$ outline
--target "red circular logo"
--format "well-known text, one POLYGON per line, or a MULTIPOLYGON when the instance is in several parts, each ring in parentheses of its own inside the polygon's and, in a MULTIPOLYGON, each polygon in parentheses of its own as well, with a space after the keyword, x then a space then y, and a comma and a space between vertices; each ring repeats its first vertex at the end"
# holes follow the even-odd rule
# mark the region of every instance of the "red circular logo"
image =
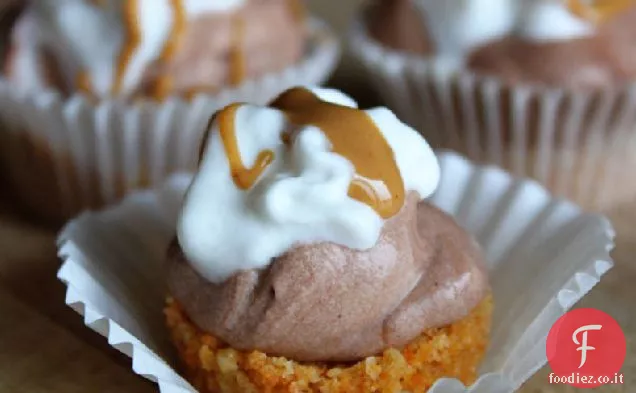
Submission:
POLYGON ((622 377, 618 374, 623 364, 626 354, 626 342, 624 334, 618 323, 609 315, 597 309, 586 308, 571 311, 560 317, 552 327, 547 337, 546 350, 548 362, 553 372, 550 376, 550 383, 563 383, 579 388, 592 388, 611 383, 622 383, 622 377))

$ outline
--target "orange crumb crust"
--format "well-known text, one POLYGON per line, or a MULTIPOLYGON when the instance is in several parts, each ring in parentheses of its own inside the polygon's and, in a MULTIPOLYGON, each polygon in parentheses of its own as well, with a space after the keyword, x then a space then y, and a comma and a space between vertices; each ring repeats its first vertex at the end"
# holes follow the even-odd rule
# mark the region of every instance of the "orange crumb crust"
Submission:
POLYGON ((188 318, 177 302, 168 297, 165 315, 172 340, 183 363, 186 376, 201 393, 292 393, 309 392, 332 393, 368 392, 397 393, 404 391, 422 393, 429 389, 435 381, 442 377, 454 377, 466 384, 473 383, 477 375, 477 368, 487 348, 493 304, 489 295, 465 318, 445 327, 426 330, 402 350, 388 349, 378 356, 368 357, 356 363, 342 366, 321 364, 300 363, 281 357, 270 357, 259 351, 239 351, 197 328, 188 318))

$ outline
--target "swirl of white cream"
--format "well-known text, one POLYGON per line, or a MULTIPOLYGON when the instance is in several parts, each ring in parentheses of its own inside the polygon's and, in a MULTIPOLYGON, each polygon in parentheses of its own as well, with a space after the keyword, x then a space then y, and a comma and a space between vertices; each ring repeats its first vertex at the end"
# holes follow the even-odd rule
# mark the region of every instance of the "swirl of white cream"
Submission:
POLYGON ((595 28, 593 24, 574 15, 567 7, 564 1, 560 0, 532 0, 534 1, 524 3, 520 13, 520 18, 516 28, 516 34, 535 41, 554 41, 567 40, 586 37, 594 34, 595 28))
MULTIPOLYGON (((186 19, 210 12, 228 12, 241 6, 247 0, 106 0, 100 1, 78 0, 35 0, 28 11, 30 16, 35 22, 29 25, 37 30, 19 43, 16 62, 22 64, 36 58, 34 51, 39 52, 40 47, 46 47, 62 64, 61 70, 72 86, 80 74, 86 75, 94 93, 99 96, 110 95, 116 80, 120 62, 126 62, 119 94, 125 95, 137 87, 147 66, 159 58, 171 37, 171 32, 175 25, 176 15, 175 7, 181 7, 186 19), (131 46, 130 28, 138 32, 138 41, 131 46), (122 60, 123 53, 130 44, 131 50, 129 59, 122 60), (39 40, 34 44, 33 39, 39 40)), ((40 78, 45 70, 30 66, 33 78, 40 78)), ((20 78, 27 80, 30 75, 24 75, 20 78)))
POLYGON ((441 56, 462 58, 473 49, 486 43, 513 34, 538 42, 566 40, 588 36, 595 33, 594 25, 570 13, 564 0, 413 0, 419 10, 436 46, 438 52, 441 56))
MULTIPOLYGON (((348 196, 348 191, 355 171, 352 163, 343 156, 332 152, 329 140, 319 128, 311 126, 303 127, 294 139, 291 148, 284 145, 280 137, 290 127, 285 114, 277 109, 244 105, 236 111, 234 127, 241 157, 246 166, 251 166, 260 152, 267 149, 274 152, 274 159, 251 188, 242 191, 233 182, 227 157, 217 124, 213 124, 202 162, 186 196, 177 229, 177 237, 183 251, 195 270, 212 282, 221 282, 240 270, 266 267, 272 259, 281 255, 298 243, 333 242, 354 249, 368 249, 376 243, 384 221, 373 208, 348 196)), ((433 193, 439 181, 440 169, 433 151, 420 134, 397 119, 394 114, 383 107, 365 111, 381 132, 393 152, 406 191, 417 191, 422 199, 433 193)), ((309 89, 320 99, 345 106, 357 108, 356 103, 337 90, 309 89)))
POLYGON ((458 56, 483 43, 507 35, 514 27, 518 7, 517 0, 413 0, 418 7, 440 55, 458 56))

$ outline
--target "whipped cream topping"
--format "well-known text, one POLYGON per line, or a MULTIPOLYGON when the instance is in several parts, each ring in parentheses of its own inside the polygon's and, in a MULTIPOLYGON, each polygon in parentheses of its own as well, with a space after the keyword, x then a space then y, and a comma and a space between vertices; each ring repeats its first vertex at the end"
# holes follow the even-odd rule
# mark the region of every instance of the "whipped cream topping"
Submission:
POLYGON ((455 55, 465 53, 472 48, 490 40, 498 38, 507 34, 514 28, 517 12, 517 2, 513 0, 413 0, 423 16, 426 26, 434 41, 437 52, 441 55, 455 55))
POLYGON ((247 0, 37 0, 32 3, 24 23, 33 26, 30 36, 20 34, 16 37, 18 50, 15 64, 29 64, 29 69, 19 72, 19 85, 31 88, 44 87, 42 79, 43 71, 36 69, 34 58, 38 56, 40 48, 44 47, 57 54, 63 64, 61 70, 72 85, 78 84, 95 96, 105 96, 113 94, 128 94, 138 85, 147 66, 172 53, 187 20, 202 14, 213 12, 230 12, 242 6, 247 0), (29 83, 29 77, 34 81, 29 83))
POLYGON ((272 259, 283 254, 296 245, 323 242, 330 242, 359 250, 371 248, 376 243, 384 223, 401 208, 405 193, 414 190, 422 199, 433 193, 439 181, 440 169, 432 149, 416 131, 399 121, 393 113, 383 107, 360 111, 352 99, 335 90, 314 88, 291 90, 269 107, 246 105, 230 106, 216 115, 210 126, 199 169, 186 196, 177 229, 177 237, 185 255, 198 273, 212 282, 221 282, 238 271, 266 267, 272 259), (299 118, 319 112, 326 121, 305 125, 299 118), (372 166, 377 163, 383 178, 373 178, 361 163, 372 166), (349 117, 368 122, 364 124, 347 123, 349 117), (344 127, 335 131, 327 129, 329 124, 344 127), (396 167, 397 179, 392 178, 391 165, 396 167), (238 162, 245 163, 242 172, 237 172, 238 162), (315 98, 308 111, 302 106, 315 98), (373 150, 365 150, 366 145, 379 146, 373 150), (227 133, 228 126, 232 128, 233 136, 227 133))
POLYGON ((473 49, 490 41, 514 34, 535 41, 557 41, 589 36, 595 33, 594 24, 573 14, 564 0, 413 0, 421 12, 425 23, 435 43, 437 51, 442 55, 462 57, 473 49))
POLYGON ((535 1, 522 3, 520 14, 521 16, 515 30, 516 35, 524 37, 536 41, 554 41, 567 40, 585 37, 593 35, 595 31, 595 26, 590 22, 575 15, 567 6, 564 1, 550 0, 533 0, 535 1))

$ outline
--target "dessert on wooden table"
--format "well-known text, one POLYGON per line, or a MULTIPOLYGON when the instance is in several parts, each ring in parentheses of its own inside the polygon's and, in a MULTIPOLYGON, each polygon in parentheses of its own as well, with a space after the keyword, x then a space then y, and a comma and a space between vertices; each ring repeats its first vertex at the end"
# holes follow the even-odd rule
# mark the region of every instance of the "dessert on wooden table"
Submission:
POLYGON ((201 392, 344 392, 425 391, 440 377, 457 378, 468 384, 477 378, 477 367, 487 347, 492 307, 488 278, 480 246, 452 218, 423 200, 435 191, 441 174, 435 155, 424 139, 385 108, 362 110, 350 98, 335 90, 312 88, 291 88, 267 106, 232 104, 212 116, 201 150, 199 167, 184 200, 176 236, 168 252, 168 284, 170 292, 166 310, 167 324, 189 379, 201 392))

